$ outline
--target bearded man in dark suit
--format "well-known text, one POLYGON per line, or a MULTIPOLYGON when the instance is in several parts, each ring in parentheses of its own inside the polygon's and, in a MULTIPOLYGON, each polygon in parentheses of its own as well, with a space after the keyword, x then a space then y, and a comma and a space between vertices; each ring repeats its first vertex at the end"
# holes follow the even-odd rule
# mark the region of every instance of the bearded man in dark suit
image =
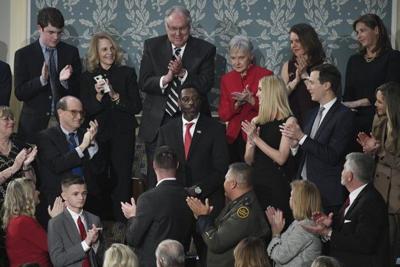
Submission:
POLYGON ((190 12, 186 8, 179 6, 175 6, 167 11, 165 19, 166 35, 164 35, 146 40, 144 44, 144 49, 140 68, 139 83, 139 88, 146 94, 143 106, 143 115, 139 132, 139 137, 145 142, 148 167, 148 179, 147 183, 148 187, 154 187, 156 181, 151 168, 152 164, 152 158, 156 145, 158 129, 172 118, 176 117, 180 114, 177 102, 181 84, 186 83, 192 84, 197 88, 202 99, 201 113, 211 114, 207 98, 207 93, 211 90, 214 80, 215 63, 214 63, 216 51, 215 46, 203 40, 190 36, 191 22, 190 12))

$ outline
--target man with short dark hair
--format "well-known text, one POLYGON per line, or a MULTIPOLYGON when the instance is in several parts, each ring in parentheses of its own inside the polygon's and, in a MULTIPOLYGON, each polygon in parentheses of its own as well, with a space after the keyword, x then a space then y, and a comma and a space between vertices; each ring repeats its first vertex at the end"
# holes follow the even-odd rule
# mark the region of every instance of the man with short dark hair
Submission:
POLYGON ((101 223, 99 217, 83 209, 86 201, 87 194, 87 190, 85 182, 82 177, 72 175, 63 179, 61 183, 62 193, 61 195, 65 202, 66 207, 63 212, 50 220, 48 228, 48 244, 50 257, 54 266, 61 267, 96 267, 102 265, 102 257, 104 252, 104 248, 99 237, 101 229, 101 223))
POLYGON ((166 11, 165 22, 166 35, 159 36, 149 39, 144 42, 143 54, 141 62, 139 80, 139 88, 146 94, 143 105, 143 115, 139 131, 139 137, 145 141, 147 159, 148 159, 148 177, 147 184, 149 188, 154 187, 156 181, 151 169, 152 159, 153 154, 156 147, 158 131, 161 126, 167 123, 170 119, 180 115, 178 104, 178 97, 181 85, 185 83, 190 83, 198 88, 202 103, 201 111, 210 115, 210 110, 207 98, 207 94, 211 90, 214 80, 216 47, 210 43, 190 35, 191 27, 191 18, 189 10, 182 6, 175 6, 166 11))
POLYGON ((301 179, 306 179, 311 181, 316 184, 321 193, 323 206, 326 212, 337 211, 343 203, 344 197, 344 191, 340 181, 340 174, 343 167, 345 156, 348 151, 348 146, 355 136, 354 125, 354 115, 352 111, 346 107, 340 102, 341 88, 341 76, 339 70, 334 66, 330 64, 323 64, 313 68, 307 82, 307 88, 310 93, 312 100, 319 103, 319 107, 311 110, 302 128, 295 122, 290 124, 286 124, 282 129, 282 134, 292 139, 292 153, 296 155, 298 148, 301 152, 300 164, 297 177, 301 179))
POLYGON ((322 235, 325 241, 329 241, 330 248, 329 255, 335 257, 341 262, 343 267, 350 267, 365 266, 378 267, 389 266, 388 250, 389 246, 387 207, 381 195, 374 187, 372 180, 374 176, 375 163, 373 158, 366 154, 355 152, 347 155, 341 179, 341 183, 350 193, 348 199, 345 204, 337 214, 330 213, 328 216, 324 214, 315 214, 314 219, 317 225, 313 226, 304 225, 305 230, 322 235))
POLYGON ((18 50, 15 54, 14 68, 15 82, 15 94, 18 100, 22 101, 23 105, 19 122, 18 134, 21 138, 30 142, 34 142, 36 133, 46 128, 55 124, 55 106, 59 99, 66 95, 79 96, 79 79, 81 71, 81 63, 78 50, 77 48, 61 41, 64 25, 64 17, 58 9, 51 7, 46 7, 39 11, 37 19, 37 27, 39 34, 39 39, 33 43, 18 50))
POLYGON ((203 239, 207 246, 207 267, 232 267, 234 263, 233 251, 237 244, 244 238, 250 236, 265 238, 269 235, 270 230, 265 218, 264 212, 259 205, 255 194, 252 187, 251 174, 251 167, 245 163, 234 163, 230 165, 225 177, 224 187, 226 199, 230 200, 215 220, 210 215, 213 203, 207 199, 204 204, 198 198, 188 197, 187 202, 197 219, 197 227, 203 239))
MULTIPOLYGON (((90 193, 88 200, 88 210, 98 213, 100 208, 94 205, 100 190, 96 180, 96 175, 101 173, 103 164, 98 151, 98 147, 95 141, 98 126, 96 121, 91 121, 87 130, 81 128, 84 118, 84 112, 80 100, 72 96, 65 96, 59 100, 56 106, 59 125, 47 129, 40 132, 37 139, 38 143, 39 165, 41 201, 38 210, 45 212, 44 208, 50 203, 61 193, 59 185, 62 179, 73 174, 84 177, 90 193)), ((48 216, 44 213, 40 213, 39 219, 42 223, 47 224, 48 216)))
POLYGON ((130 203, 121 203, 123 213, 128 220, 126 238, 129 245, 134 247, 139 259, 140 266, 155 267, 156 265, 155 251, 160 242, 166 239, 172 239, 177 240, 184 245, 185 251, 189 251, 190 242, 190 238, 193 226, 193 216, 185 201, 186 193, 181 183, 176 178, 176 170, 179 165, 175 151, 167 146, 162 146, 156 149, 154 157, 153 165, 158 181, 155 188, 147 191, 140 196, 137 201, 137 207, 133 198, 130 203))
POLYGON ((184 249, 182 245, 179 241, 168 239, 163 241, 158 245, 158 246, 155 253, 156 255, 156 259, 157 267, 184 267, 185 265, 185 254, 184 249))

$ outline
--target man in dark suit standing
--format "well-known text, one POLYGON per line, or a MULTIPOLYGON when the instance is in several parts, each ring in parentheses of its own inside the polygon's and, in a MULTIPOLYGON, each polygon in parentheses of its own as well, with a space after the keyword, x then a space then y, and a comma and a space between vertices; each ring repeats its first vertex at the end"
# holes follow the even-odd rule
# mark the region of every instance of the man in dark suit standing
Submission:
POLYGON ((9 106, 9 103, 11 94, 11 90, 12 82, 10 66, 7 63, 0 60, 0 106, 9 106))
POLYGON ((126 236, 128 244, 135 248, 139 258, 140 266, 155 267, 156 265, 155 251, 160 242, 166 239, 173 239, 182 243, 186 251, 189 251, 190 240, 194 219, 192 214, 185 201, 186 193, 181 183, 176 180, 176 170, 179 165, 176 154, 172 149, 167 146, 158 147, 154 156, 153 166, 156 173, 158 182, 155 188, 145 192, 139 197, 136 205, 133 197, 130 203, 121 203, 123 213, 128 220, 127 231, 126 236))
POLYGON ((51 7, 46 7, 39 11, 37 19, 37 28, 40 36, 37 41, 16 51, 14 64, 15 86, 15 94, 18 100, 23 101, 23 105, 18 129, 18 133, 21 138, 30 142, 34 142, 36 133, 48 127, 50 120, 50 125, 54 125, 55 119, 55 105, 61 97, 68 95, 79 96, 79 78, 81 71, 81 64, 78 49, 61 41, 61 36, 63 32, 64 23, 64 19, 61 13, 58 9, 51 7))
POLYGON ((354 129, 354 115, 352 111, 343 105, 337 97, 340 93, 341 75, 337 68, 330 64, 323 64, 313 68, 307 83, 307 88, 311 95, 313 101, 319 102, 320 106, 310 111, 309 115, 302 128, 295 122, 289 125, 287 124, 282 127, 282 134, 292 139, 292 153, 296 155, 298 148, 302 152, 300 161, 300 165, 297 176, 300 178, 309 180, 316 184, 321 193, 323 205, 326 212, 337 211, 343 203, 344 197, 344 189, 340 183, 340 175, 348 146, 355 136, 354 129))
POLYGON ((173 117, 179 115, 179 111, 177 102, 181 84, 185 82, 192 84, 198 89, 202 100, 202 105, 201 112, 210 114, 209 105, 207 99, 207 94, 211 89, 214 79, 215 61, 216 48, 211 44, 203 40, 190 36, 191 22, 190 12, 186 8, 179 6, 175 6, 167 11, 165 21, 166 35, 161 36, 149 39, 145 41, 143 54, 140 68, 139 83, 139 87, 146 95, 143 106, 143 114, 139 131, 140 138, 145 142, 148 167, 148 179, 147 184, 149 188, 155 186, 155 179, 151 170, 152 160, 156 144, 158 129, 173 117))
POLYGON ((329 242, 330 248, 329 255, 334 257, 341 261, 343 267, 363 267, 367 266, 376 267, 389 266, 389 258, 388 254, 389 242, 388 230, 387 207, 381 195, 374 187, 372 181, 374 176, 375 164, 373 158, 366 154, 355 152, 347 155, 341 179, 341 184, 344 185, 350 194, 344 205, 336 215, 314 214, 315 226, 304 225, 303 227, 310 232, 320 234, 324 240, 329 242))
POLYGON ((98 125, 96 121, 91 121, 87 130, 80 128, 83 122, 84 115, 82 105, 79 99, 71 96, 67 96, 60 99, 56 106, 59 121, 59 125, 44 130, 38 134, 39 165, 41 201, 39 205, 39 210, 44 212, 40 214, 39 218, 42 223, 46 223, 48 219, 45 209, 49 203, 53 203, 54 199, 61 194, 60 186, 61 180, 74 174, 84 178, 90 192, 87 205, 88 210, 98 214, 99 211, 98 203, 94 203, 97 199, 99 193, 99 189, 95 175, 101 173, 103 165, 98 153, 98 146, 95 140, 98 125))
MULTIPOLYGON (((188 188, 189 194, 196 196, 202 199, 208 198, 214 207, 211 217, 216 218, 224 206, 225 202, 223 191, 224 176, 228 168, 229 156, 224 125, 200 112, 201 97, 197 90, 191 85, 187 85, 182 88, 178 100, 182 115, 172 120, 167 124, 161 127, 158 138, 158 146, 167 145, 177 151, 178 159, 180 163, 177 174, 177 178, 188 188)), ((207 250, 200 235, 195 234, 194 237, 198 253, 203 264, 205 267, 206 253, 207 250)))

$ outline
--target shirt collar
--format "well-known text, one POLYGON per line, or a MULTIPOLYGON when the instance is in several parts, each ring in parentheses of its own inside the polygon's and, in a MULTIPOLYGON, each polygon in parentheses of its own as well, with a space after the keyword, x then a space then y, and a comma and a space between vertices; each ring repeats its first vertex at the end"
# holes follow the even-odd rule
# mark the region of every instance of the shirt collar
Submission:
POLYGON ((349 194, 349 199, 350 201, 349 208, 350 206, 358 196, 363 189, 368 185, 366 184, 363 185, 354 190, 349 194))
POLYGON ((194 123, 192 124, 196 125, 200 115, 200 111, 197 116, 192 120, 191 121, 187 121, 183 116, 182 114, 182 121, 183 125, 186 125, 188 123, 194 123))
POLYGON ((165 181, 174 181, 177 179, 173 177, 170 178, 164 178, 157 182, 156 187, 165 181))
MULTIPOLYGON (((186 42, 185 45, 181 46, 180 49, 181 49, 180 54, 181 59, 183 55, 187 44, 186 42)), ((175 49, 177 48, 179 48, 171 43, 172 47, 172 54, 175 54, 175 49)))
POLYGON ((334 104, 337 100, 337 97, 333 98, 332 100, 321 106, 319 107, 324 107, 325 109, 324 108, 324 113, 327 113, 329 110, 334 104))
POLYGON ((80 218, 84 217, 82 216, 83 210, 80 211, 80 213, 77 213, 73 211, 68 207, 66 207, 67 210, 70 214, 75 222, 77 221, 78 217, 82 217, 80 218))
POLYGON ((72 133, 76 134, 77 132, 77 130, 70 132, 68 132, 65 128, 64 129, 60 123, 60 127, 63 133, 67 136, 69 136, 70 133, 72 133))

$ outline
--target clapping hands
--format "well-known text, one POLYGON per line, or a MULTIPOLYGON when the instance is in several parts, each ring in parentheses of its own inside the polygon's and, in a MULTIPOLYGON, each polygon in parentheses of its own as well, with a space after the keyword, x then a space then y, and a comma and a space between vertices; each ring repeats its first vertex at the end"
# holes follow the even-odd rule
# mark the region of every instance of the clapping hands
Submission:
POLYGON ((283 212, 280 210, 270 206, 265 210, 265 213, 269 222, 271 227, 272 235, 275 236, 280 235, 285 225, 285 220, 283 216, 283 212))
POLYGON ((125 202, 121 202, 121 209, 125 217, 128 219, 136 216, 136 206, 135 199, 133 198, 131 198, 131 203, 125 202))
POLYGON ((368 135, 364 132, 360 132, 357 137, 357 141, 362 147, 364 152, 367 153, 374 154, 380 146, 380 144, 371 133, 371 136, 368 135))
POLYGON ((187 196, 186 201, 189 207, 192 211, 196 219, 197 218, 199 217, 197 216, 208 215, 212 212, 213 208, 213 206, 211 206, 210 207, 208 198, 205 199, 205 203, 203 204, 200 199, 193 197, 188 197, 187 196))

